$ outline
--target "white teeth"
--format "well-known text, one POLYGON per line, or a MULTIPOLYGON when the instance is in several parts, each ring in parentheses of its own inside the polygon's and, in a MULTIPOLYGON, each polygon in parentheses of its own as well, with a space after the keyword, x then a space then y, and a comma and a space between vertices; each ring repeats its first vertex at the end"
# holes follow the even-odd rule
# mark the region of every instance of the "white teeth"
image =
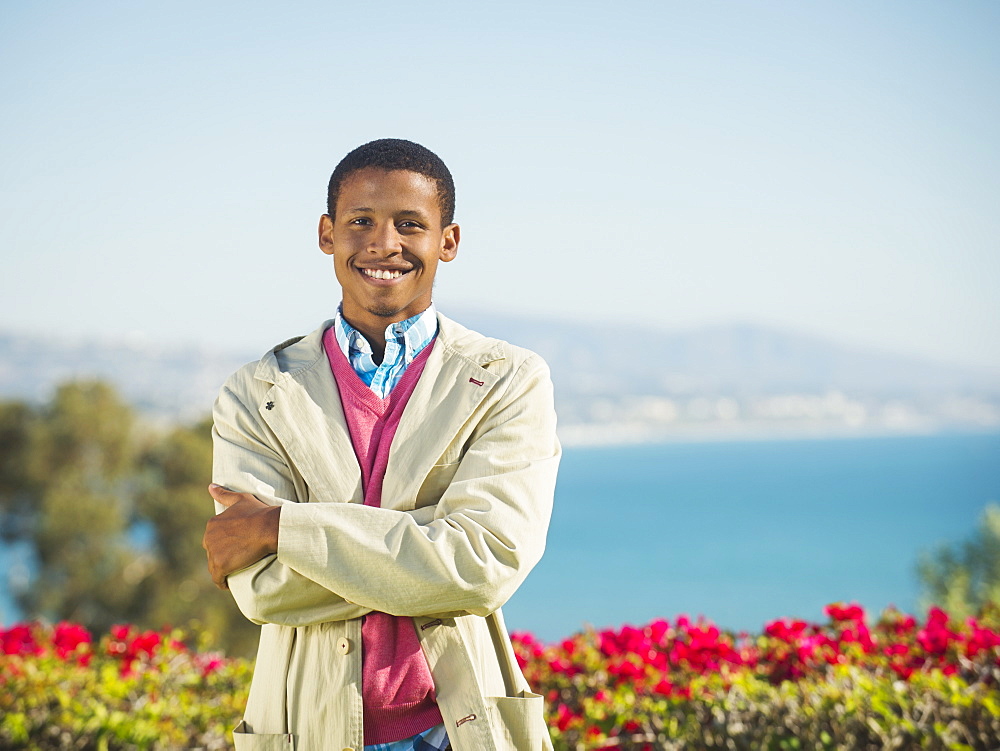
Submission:
POLYGON ((363 273, 372 278, 381 279, 394 279, 402 276, 403 272, 398 270, 363 269, 362 268, 363 273))

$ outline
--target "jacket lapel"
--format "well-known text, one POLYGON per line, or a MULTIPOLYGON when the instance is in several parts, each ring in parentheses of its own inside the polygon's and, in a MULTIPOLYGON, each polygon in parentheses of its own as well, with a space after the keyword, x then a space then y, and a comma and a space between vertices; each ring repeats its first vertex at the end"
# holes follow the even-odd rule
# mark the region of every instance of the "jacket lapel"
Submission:
POLYGON ((426 476, 497 382, 499 378, 482 366, 504 357, 499 346, 484 351, 464 353, 455 340, 464 329, 441 316, 439 335, 418 382, 406 405, 392 444, 383 487, 384 505, 403 510, 414 508, 418 490, 426 476))
POLYGON ((273 361, 273 369, 260 369, 257 376, 273 382, 264 404, 259 407, 260 414, 285 448, 299 472, 309 486, 312 500, 363 502, 360 470, 350 437, 337 387, 323 348, 322 328, 282 352, 282 371, 275 376, 278 365, 273 361))
MULTIPOLYGON (((352 444, 340 397, 322 342, 323 332, 332 322, 327 322, 318 330, 260 362, 257 378, 273 383, 258 411, 286 450, 316 500, 363 502, 360 468, 352 444)), ((483 366, 505 357, 500 342, 484 348, 484 339, 440 315, 438 338, 403 413, 392 444, 383 487, 384 506, 405 510, 414 508, 418 491, 424 479, 498 381, 498 377, 483 366)))

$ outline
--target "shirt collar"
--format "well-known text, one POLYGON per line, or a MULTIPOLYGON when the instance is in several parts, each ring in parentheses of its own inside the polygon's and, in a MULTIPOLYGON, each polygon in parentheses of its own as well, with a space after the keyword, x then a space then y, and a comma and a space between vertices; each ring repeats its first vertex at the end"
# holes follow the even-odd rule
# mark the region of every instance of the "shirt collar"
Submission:
MULTIPOLYGON (((410 318, 387 326, 384 333, 386 343, 396 343, 405 362, 412 360, 437 333, 438 326, 436 309, 433 302, 426 310, 410 318)), ((342 317, 342 306, 338 306, 334 327, 337 341, 346 358, 351 359, 352 352, 370 356, 373 350, 367 339, 342 317)))

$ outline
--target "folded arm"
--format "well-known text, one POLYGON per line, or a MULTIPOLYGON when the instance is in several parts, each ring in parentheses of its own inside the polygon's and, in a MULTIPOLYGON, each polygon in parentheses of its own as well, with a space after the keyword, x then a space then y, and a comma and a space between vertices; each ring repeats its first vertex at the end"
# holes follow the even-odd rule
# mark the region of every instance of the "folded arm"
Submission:
POLYGON ((502 606, 542 555, 551 509, 560 450, 555 435, 555 416, 548 370, 541 358, 533 357, 524 362, 474 430, 453 479, 434 508, 433 517, 425 522, 406 512, 357 504, 331 503, 288 504, 281 511, 277 560, 292 570, 366 608, 396 615, 419 616, 461 611, 484 616, 502 606))
POLYGON ((234 490, 253 494, 269 505, 281 504, 275 557, 268 549, 264 558, 228 577, 229 586, 242 611, 252 620, 295 626, 361 616, 372 610, 410 616, 455 613, 490 614, 508 599, 543 553, 560 453, 555 434, 555 417, 548 369, 537 356, 526 360, 476 426, 454 476, 436 506, 407 512, 338 501, 291 503, 281 499, 298 497, 286 460, 270 447, 278 444, 238 399, 216 411, 215 441, 216 481, 234 490))
MULTIPOLYGON (((234 553, 230 530, 212 536, 212 527, 223 527, 222 520, 228 521, 231 513, 224 504, 216 500, 216 517, 208 522, 204 542, 209 558, 209 568, 218 585, 228 587, 243 614, 256 624, 271 623, 289 626, 302 626, 361 617, 371 610, 346 600, 334 592, 278 562, 272 551, 261 550, 258 545, 245 546, 246 559, 233 563, 240 553, 234 553), (212 564, 216 555, 221 559, 212 564), (228 547, 224 538, 230 538, 228 547)), ((213 435, 213 481, 231 491, 252 494, 256 503, 270 507, 293 506, 307 491, 297 485, 286 458, 276 451, 277 440, 227 385, 222 391, 215 405, 213 435)))

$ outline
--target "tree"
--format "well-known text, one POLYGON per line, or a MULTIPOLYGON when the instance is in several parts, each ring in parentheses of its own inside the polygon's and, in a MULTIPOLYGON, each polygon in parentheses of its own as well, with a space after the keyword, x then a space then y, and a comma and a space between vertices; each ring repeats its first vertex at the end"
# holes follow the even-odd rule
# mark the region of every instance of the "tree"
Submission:
POLYGON ((7 541, 17 540, 24 536, 27 519, 31 514, 31 505, 25 502, 37 491, 27 470, 30 453, 30 437, 37 419, 35 411, 27 405, 19 402, 1 402, 0 407, 0 513, 0 539, 7 541))
POLYGON ((10 513, 21 538, 31 542, 38 567, 31 584, 14 593, 24 612, 54 619, 70 619, 100 630, 134 613, 145 566, 143 553, 130 544, 127 534, 132 522, 133 414, 109 385, 97 382, 83 382, 60 385, 52 402, 25 420, 21 446, 24 462, 20 485, 10 497, 10 513))
POLYGON ((191 426, 177 427, 152 447, 143 458, 146 474, 143 491, 139 497, 139 513, 154 529, 154 543, 158 565, 149 578, 150 600, 146 617, 154 622, 195 623, 231 654, 253 655, 260 629, 244 617, 229 594, 216 588, 207 571, 205 553, 201 546, 205 523, 212 510, 212 501, 206 490, 211 478, 212 448, 210 418, 191 426))
POLYGON ((943 546, 933 553, 924 555, 918 565, 918 573, 924 586, 926 604, 936 604, 954 616, 962 618, 979 613, 989 604, 1000 605, 1000 506, 991 503, 985 509, 975 532, 969 539, 959 544, 943 546))
POLYGON ((211 420, 158 432, 143 425, 109 385, 98 382, 78 382, 61 385, 49 404, 36 407, 17 402, 0 403, 0 534, 30 556, 29 577, 8 581, 25 616, 50 620, 73 620, 99 633, 120 622, 131 622, 143 628, 194 624, 206 635, 204 647, 221 647, 244 656, 252 654, 259 629, 242 616, 230 595, 215 588, 208 573, 200 540, 213 505, 206 488, 211 479, 211 420))

